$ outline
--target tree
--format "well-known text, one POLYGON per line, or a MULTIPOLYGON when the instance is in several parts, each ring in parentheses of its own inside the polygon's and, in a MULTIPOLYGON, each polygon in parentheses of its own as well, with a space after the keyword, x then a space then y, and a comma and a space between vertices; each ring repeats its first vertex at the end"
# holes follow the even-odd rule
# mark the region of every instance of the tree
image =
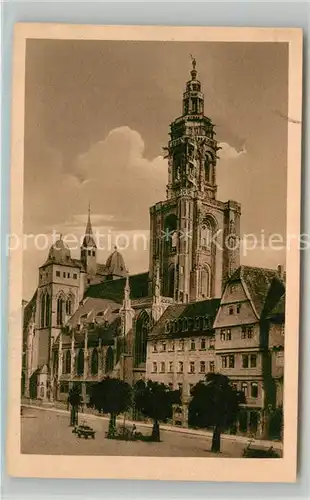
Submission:
POLYGON ((80 386, 74 385, 73 386, 69 391, 68 396, 68 408, 70 404, 71 405, 70 418, 70 426, 74 426, 78 424, 78 409, 82 402, 82 397, 81 393, 80 386))
POLYGON ((98 383, 93 385, 90 396, 89 406, 94 408, 101 412, 110 414, 110 417, 108 433, 108 437, 111 438, 115 436, 116 428, 116 416, 121 413, 125 412, 131 405, 132 400, 131 393, 131 388, 129 384, 119 379, 107 377, 98 383))
POLYGON ((174 404, 180 404, 180 395, 179 391, 172 391, 169 387, 162 383, 155 382, 150 380, 145 384, 145 382, 141 380, 134 385, 134 400, 135 408, 147 417, 153 419, 152 440, 159 442, 160 440, 160 433, 159 422, 171 417, 174 404))
POLYGON ((231 426, 236 422, 240 406, 240 404, 245 402, 244 394, 237 391, 230 385, 230 381, 227 376, 217 373, 208 373, 204 380, 197 383, 192 389, 191 394, 192 398, 189 405, 189 424, 201 427, 213 427, 213 434, 211 452, 220 452, 221 443, 220 438, 223 431, 231 426))

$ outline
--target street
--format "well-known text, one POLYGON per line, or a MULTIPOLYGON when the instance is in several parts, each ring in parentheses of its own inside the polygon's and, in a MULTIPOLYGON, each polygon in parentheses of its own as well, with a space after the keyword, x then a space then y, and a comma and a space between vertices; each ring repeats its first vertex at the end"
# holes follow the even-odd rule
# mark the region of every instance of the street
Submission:
MULTIPOLYGON (((21 452, 26 454, 71 455, 104 455, 125 456, 202 457, 241 457, 245 444, 222 439, 222 451, 221 455, 215 455, 209 451, 211 446, 211 438, 178 432, 161 431, 161 442, 157 443, 137 441, 110 440, 105 437, 105 433, 108 429, 108 420, 102 417, 81 413, 79 415, 79 423, 86 422, 96 431, 95 439, 78 438, 69 426, 69 413, 50 409, 38 409, 24 406, 21 418, 21 452)), ((151 429, 136 423, 137 430, 146 435, 151 434, 151 429)))

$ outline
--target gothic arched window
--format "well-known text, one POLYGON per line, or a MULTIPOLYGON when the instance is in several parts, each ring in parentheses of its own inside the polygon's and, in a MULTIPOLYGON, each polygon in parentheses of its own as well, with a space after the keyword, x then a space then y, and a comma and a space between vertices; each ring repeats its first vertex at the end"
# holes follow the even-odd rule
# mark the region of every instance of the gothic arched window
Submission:
POLYGON ((142 363, 146 362, 147 346, 147 338, 150 325, 150 321, 149 316, 146 311, 143 311, 138 318, 136 323, 135 342, 135 365, 137 366, 142 363))
POLYGON ((64 373, 67 374, 71 373, 71 354, 69 350, 67 350, 65 355, 64 358, 64 373))
POLYGON ((174 252, 176 251, 177 241, 177 236, 178 220, 176 215, 174 214, 169 214, 171 215, 167 216, 164 222, 164 234, 165 252, 167 253, 174 252))
POLYGON ((105 373, 108 373, 112 371, 114 366, 114 355, 113 350, 111 346, 109 346, 107 350, 105 362, 105 373))
POLYGON ((208 249, 210 249, 212 240, 212 229, 210 221, 206 220, 208 221, 204 221, 201 227, 200 235, 201 247, 208 249))
POLYGON ((51 301, 50 296, 48 293, 46 296, 45 317, 45 326, 50 326, 51 322, 50 320, 51 306, 51 301))
POLYGON ((84 353, 83 349, 80 349, 78 353, 77 360, 77 375, 82 376, 84 372, 84 353))
POLYGON ((91 361, 91 374, 93 375, 97 375, 98 373, 98 352, 96 348, 94 348, 92 352, 91 361))
POLYGON ((45 314, 46 296, 44 292, 41 297, 40 312, 40 325, 42 329, 45 325, 45 314))
POLYGON ((209 269, 208 267, 204 267, 200 272, 199 287, 199 296, 202 298, 209 298, 211 294, 211 289, 210 274, 209 269))
POLYGON ((57 325, 61 326, 62 324, 63 326, 64 310, 64 300, 62 296, 59 296, 57 300, 57 325))
POLYGON ((69 296, 66 301, 66 314, 67 316, 71 316, 73 311, 73 306, 72 308, 73 302, 73 298, 70 296, 69 296))
POLYGON ((168 297, 174 297, 175 279, 175 270, 174 266, 171 266, 168 271, 167 278, 167 293, 168 297))

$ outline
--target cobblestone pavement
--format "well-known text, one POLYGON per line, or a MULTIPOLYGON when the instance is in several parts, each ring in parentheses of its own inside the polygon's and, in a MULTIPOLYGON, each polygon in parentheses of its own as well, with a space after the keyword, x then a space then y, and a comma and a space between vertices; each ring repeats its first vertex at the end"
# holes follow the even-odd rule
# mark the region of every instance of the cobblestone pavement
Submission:
MULTIPOLYGON (((136 441, 120 441, 105 439, 105 433, 108 427, 108 420, 84 414, 79 414, 79 423, 86 422, 90 424, 96 432, 96 439, 85 439, 77 437, 69 426, 69 413, 46 409, 24 408, 21 420, 21 452, 27 454, 76 455, 150 456, 201 457, 216 456, 209 451, 211 446, 211 439, 199 436, 166 431, 161 431, 161 443, 155 443, 136 441)), ((222 440, 222 452, 219 457, 241 457, 245 444, 222 440)), ((137 425, 137 430, 147 435, 151 430, 137 425)))

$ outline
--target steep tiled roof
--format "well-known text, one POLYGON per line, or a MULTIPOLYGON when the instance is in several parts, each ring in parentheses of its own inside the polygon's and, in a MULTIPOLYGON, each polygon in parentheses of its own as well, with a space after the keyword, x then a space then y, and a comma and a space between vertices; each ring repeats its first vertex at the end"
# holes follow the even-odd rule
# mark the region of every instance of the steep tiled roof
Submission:
MULTIPOLYGON (((86 292, 87 297, 99 298, 103 298, 111 300, 120 304, 122 303, 124 295, 124 290, 126 282, 126 278, 120 278, 118 279, 105 281, 101 283, 92 285, 89 286, 86 292)), ((129 277, 130 293, 131 299, 136 299, 148 296, 148 273, 142 273, 135 275, 129 277)))
MULTIPOLYGON (((259 317, 261 316, 265 303, 266 298, 271 284, 273 280, 277 275, 277 270, 255 267, 246 266, 242 266, 236 271, 236 275, 239 273, 248 291, 256 311, 259 317)), ((235 280, 235 274, 232 278, 232 280, 235 280)))
POLYGON ((178 336, 194 335, 192 331, 174 334, 166 331, 166 322, 182 318, 192 318, 200 316, 209 317, 212 325, 220 304, 220 299, 207 299, 209 300, 200 301, 187 304, 177 304, 169 306, 150 332, 149 337, 152 338, 160 338, 178 336))

